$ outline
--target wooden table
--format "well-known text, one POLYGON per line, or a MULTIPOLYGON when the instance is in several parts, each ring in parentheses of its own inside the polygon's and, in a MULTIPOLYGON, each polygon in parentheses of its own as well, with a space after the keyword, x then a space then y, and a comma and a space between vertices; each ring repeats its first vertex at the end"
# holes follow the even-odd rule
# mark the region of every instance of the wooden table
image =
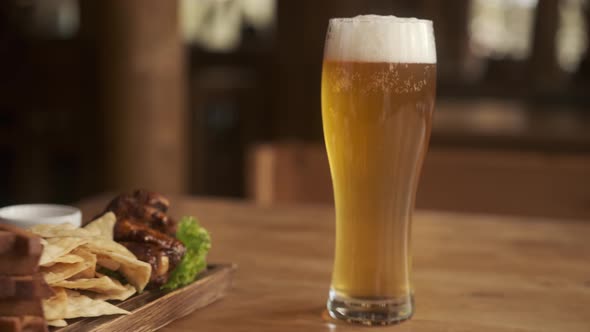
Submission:
MULTIPOLYGON (((327 318, 324 308, 330 281, 334 239, 333 208, 319 205, 262 207, 240 201, 218 200, 191 198, 172 198, 172 215, 196 215, 212 234, 213 246, 210 256, 210 262, 234 262, 239 265, 233 290, 221 301, 170 324, 162 331, 365 331, 432 332, 541 331, 590 332, 590 223, 549 220, 505 218, 493 216, 456 214, 419 211, 414 218, 414 271, 416 314, 412 320, 395 326, 371 328, 347 325, 327 318)), ((84 201, 80 204, 87 218, 105 207, 107 196, 84 201)))

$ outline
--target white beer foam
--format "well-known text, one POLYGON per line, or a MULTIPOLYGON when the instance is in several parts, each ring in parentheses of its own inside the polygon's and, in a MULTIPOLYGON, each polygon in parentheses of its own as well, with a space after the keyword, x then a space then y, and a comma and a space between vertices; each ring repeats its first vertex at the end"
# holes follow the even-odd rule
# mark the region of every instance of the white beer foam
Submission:
POLYGON ((361 15, 351 18, 335 18, 330 20, 326 40, 324 55, 325 59, 347 61, 378 62, 409 63, 436 63, 436 49, 432 21, 413 18, 401 18, 393 16, 361 15))

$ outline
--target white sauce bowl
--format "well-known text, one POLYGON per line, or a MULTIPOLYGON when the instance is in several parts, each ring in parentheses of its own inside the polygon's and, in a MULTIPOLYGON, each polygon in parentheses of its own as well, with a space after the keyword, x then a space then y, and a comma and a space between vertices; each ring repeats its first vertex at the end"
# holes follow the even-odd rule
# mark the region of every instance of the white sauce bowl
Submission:
POLYGON ((70 223, 77 227, 81 226, 82 215, 80 210, 72 206, 48 204, 24 204, 20 205, 7 206, 0 209, 0 222, 11 224, 23 228, 29 228, 41 224, 55 224, 70 223))

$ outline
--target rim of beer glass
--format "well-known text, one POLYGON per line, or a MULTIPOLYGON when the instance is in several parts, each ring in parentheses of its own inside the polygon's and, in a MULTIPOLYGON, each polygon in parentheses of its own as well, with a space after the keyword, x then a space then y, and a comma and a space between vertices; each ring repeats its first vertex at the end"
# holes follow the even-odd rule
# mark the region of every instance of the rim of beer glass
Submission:
POLYGON ((361 15, 353 17, 344 17, 330 18, 329 21, 330 23, 334 22, 343 23, 364 22, 362 23, 369 22, 382 21, 393 22, 403 24, 409 24, 424 23, 432 25, 433 21, 432 20, 424 19, 413 17, 399 17, 391 15, 361 15))

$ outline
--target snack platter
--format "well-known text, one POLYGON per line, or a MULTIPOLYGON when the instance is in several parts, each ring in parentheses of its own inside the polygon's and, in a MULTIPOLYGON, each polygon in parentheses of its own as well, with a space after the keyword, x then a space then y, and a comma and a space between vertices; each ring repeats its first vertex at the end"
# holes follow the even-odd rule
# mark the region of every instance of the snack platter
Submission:
POLYGON ((56 209, 29 205, 8 207, 8 210, 30 211, 13 214, 10 220, 0 216, 0 332, 154 331, 169 323, 219 299, 229 290, 236 266, 231 264, 208 264, 206 258, 211 245, 210 233, 193 216, 184 216, 177 221, 168 215, 169 201, 160 194, 143 190, 137 190, 114 198, 101 213, 86 223, 81 223, 79 211, 77 223, 61 218, 54 222, 56 209), (48 219, 43 216, 42 210, 53 211, 48 219))
POLYGON ((231 282, 236 266, 231 264, 220 264, 218 265, 210 265, 207 270, 200 275, 198 280, 187 286, 168 293, 156 290, 146 291, 118 304, 117 306, 130 312, 130 315, 118 316, 110 316, 83 318, 72 322, 68 326, 60 328, 51 328, 51 331, 68 332, 87 332, 100 331, 123 332, 133 331, 140 332, 154 331, 181 317, 185 316, 198 309, 207 306, 224 296, 231 286, 231 282))

